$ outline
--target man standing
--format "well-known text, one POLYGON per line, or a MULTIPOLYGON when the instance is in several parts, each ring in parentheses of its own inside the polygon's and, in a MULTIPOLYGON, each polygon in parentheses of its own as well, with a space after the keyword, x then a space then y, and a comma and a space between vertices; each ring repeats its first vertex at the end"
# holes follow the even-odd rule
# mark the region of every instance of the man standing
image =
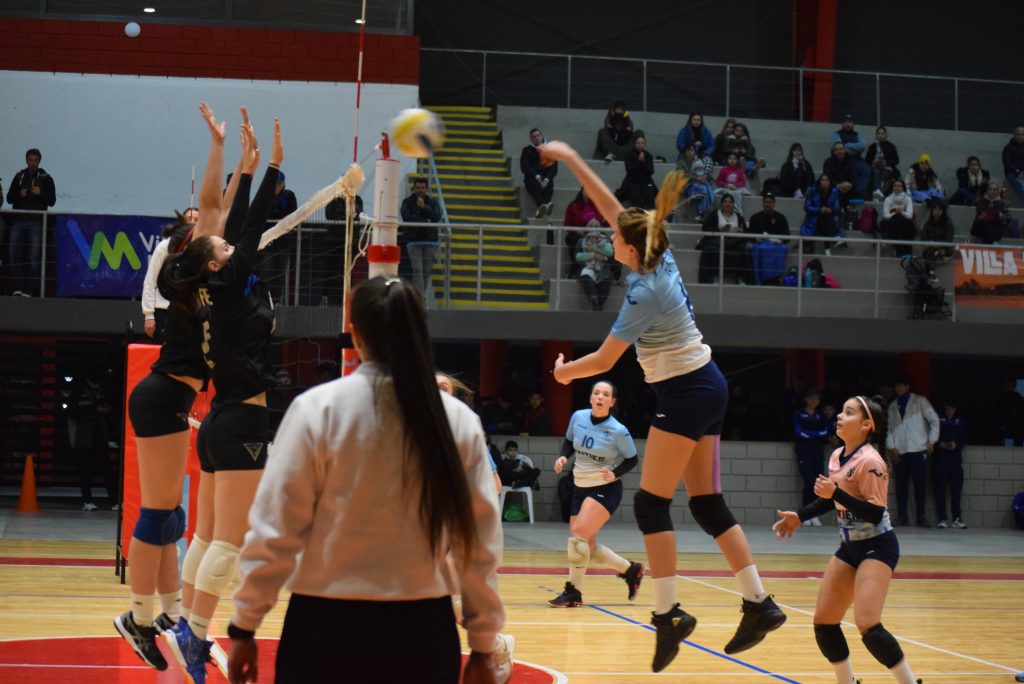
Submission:
MULTIPOLYGON (((43 217, 38 214, 22 214, 14 217, 10 232, 9 257, 15 287, 14 296, 31 296, 35 293, 41 269, 42 254, 41 249, 44 226, 43 217)), ((26 152, 27 167, 16 174, 9 188, 7 199, 15 210, 45 211, 56 203, 54 180, 39 165, 41 161, 41 152, 33 147, 26 152)))
POLYGON ((538 146, 546 142, 540 129, 535 128, 530 131, 530 144, 524 147, 521 154, 520 164, 524 179, 524 185, 537 207, 535 218, 540 218, 551 214, 553 207, 552 200, 554 189, 553 179, 557 174, 557 162, 546 166, 541 163, 538 146))
MULTIPOLYGON (((402 235, 411 264, 413 284, 422 295, 427 306, 433 306, 433 294, 431 274, 438 242, 438 232, 435 226, 402 227, 402 235)), ((437 223, 440 218, 440 211, 437 201, 428 194, 428 184, 425 178, 414 178, 412 194, 403 200, 400 211, 403 222, 414 223, 437 223)))
MULTIPOLYGON (((853 158, 853 169, 854 173, 853 188, 856 197, 864 199, 870 179, 871 169, 862 157, 867 147, 860 134, 854 128, 853 115, 848 113, 844 115, 840 129, 834 132, 830 138, 830 146, 834 146, 838 142, 842 143, 848 155, 853 158)), ((833 184, 838 182, 833 178, 833 184)))
POLYGON ((895 383, 896 398, 888 406, 888 431, 886 446, 893 461, 898 509, 897 525, 909 524, 908 511, 909 483, 913 481, 915 500, 916 523, 920 527, 930 527, 925 512, 927 458, 932 454, 940 432, 939 416, 926 398, 910 392, 910 379, 902 376, 895 383))

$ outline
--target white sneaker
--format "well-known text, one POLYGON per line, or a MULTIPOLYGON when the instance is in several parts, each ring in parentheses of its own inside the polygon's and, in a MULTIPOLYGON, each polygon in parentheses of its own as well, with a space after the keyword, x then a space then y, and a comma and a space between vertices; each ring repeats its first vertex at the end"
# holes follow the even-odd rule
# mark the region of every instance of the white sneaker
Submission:
POLYGON ((534 218, 537 219, 543 218, 545 214, 546 204, 537 205, 537 209, 534 218))
POLYGON ((936 528, 939 529, 945 529, 949 527, 948 523, 944 518, 937 523, 936 528))
POLYGON ((604 163, 607 165, 611 163, 615 160, 615 155, 612 153, 608 153, 604 159, 604 163))
POLYGON ((511 678, 513 666, 513 657, 516 641, 514 636, 499 633, 496 638, 502 645, 492 653, 492 657, 495 667, 495 681, 499 684, 506 684, 511 678))
POLYGON ((810 519, 811 525, 811 526, 816 527, 820 527, 823 525, 818 517, 814 517, 810 519))
POLYGON ((959 518, 954 518, 953 523, 952 521, 951 527, 955 529, 967 529, 967 525, 959 518))
POLYGON ((553 212, 553 203, 550 202, 545 205, 545 213, 547 216, 551 216, 553 212))
POLYGON ((225 680, 229 680, 228 669, 228 655, 215 639, 210 638, 211 645, 209 653, 209 660, 214 663, 217 668, 223 676, 225 680))
POLYGON ((83 503, 82 510, 90 512, 98 510, 98 506, 96 504, 89 502, 83 503))

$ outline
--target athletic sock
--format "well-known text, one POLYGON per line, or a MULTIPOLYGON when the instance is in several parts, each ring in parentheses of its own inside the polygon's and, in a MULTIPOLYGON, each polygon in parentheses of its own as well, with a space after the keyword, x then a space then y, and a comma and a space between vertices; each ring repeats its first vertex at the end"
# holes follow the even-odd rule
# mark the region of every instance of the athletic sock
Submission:
POLYGON ((768 596, 763 587, 755 564, 751 564, 738 571, 735 575, 739 583, 742 595, 746 600, 757 603, 763 602, 768 596))
POLYGON ((905 657, 896 665, 889 670, 899 684, 915 684, 916 681, 907 661, 905 657))
POLYGON ((591 559, 602 565, 613 569, 620 574, 624 573, 630 568, 630 561, 623 558, 607 547, 597 544, 591 553, 591 559))
POLYGON ((154 620, 154 611, 155 597, 152 595, 145 595, 132 593, 132 608, 131 612, 133 621, 138 625, 144 627, 151 627, 154 620))
POLYGON ((159 595, 162 612, 166 614, 175 624, 179 619, 182 613, 182 608, 181 591, 179 589, 174 592, 159 595))
POLYGON ((581 590, 583 581, 587 570, 587 566, 570 566, 569 571, 569 580, 577 590, 581 590))
POLYGON ((188 608, 186 608, 183 603, 180 610, 181 616, 187 623, 191 617, 191 610, 188 608))
POLYGON ((831 663, 836 673, 836 680, 838 684, 855 684, 856 680, 849 660, 848 658, 840 662, 831 663))
POLYGON ((206 640, 209 628, 212 618, 205 618, 194 613, 189 617, 188 624, 191 630, 196 637, 202 640, 206 640))
POLYGON ((674 575, 669 577, 656 578, 652 580, 655 603, 655 614, 667 614, 672 609, 676 602, 675 598, 676 578, 674 575))

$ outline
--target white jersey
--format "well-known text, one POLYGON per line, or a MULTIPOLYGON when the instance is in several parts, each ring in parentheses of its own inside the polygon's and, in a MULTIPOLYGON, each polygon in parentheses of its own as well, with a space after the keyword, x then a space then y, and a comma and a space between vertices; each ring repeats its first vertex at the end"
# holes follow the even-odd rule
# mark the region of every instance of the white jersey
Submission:
POLYGON ((570 419, 565 438, 573 443, 575 463, 573 471, 575 485, 581 487, 593 487, 607 484, 601 476, 600 470, 606 467, 612 470, 627 459, 637 457, 637 451, 630 433, 615 417, 609 416, 604 420, 594 423, 590 409, 575 411, 570 419))

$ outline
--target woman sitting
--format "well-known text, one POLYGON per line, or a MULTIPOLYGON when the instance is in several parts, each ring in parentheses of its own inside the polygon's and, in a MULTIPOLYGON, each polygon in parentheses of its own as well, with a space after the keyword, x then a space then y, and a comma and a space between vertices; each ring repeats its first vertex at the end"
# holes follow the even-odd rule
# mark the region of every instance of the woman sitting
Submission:
MULTIPOLYGON (((594 228, 608 225, 599 212, 596 206, 586 194, 585 189, 581 188, 574 200, 567 206, 564 221, 565 227, 594 228)), ((564 234, 564 243, 568 252, 569 269, 567 277, 574 278, 578 276, 580 267, 575 258, 576 252, 576 247, 585 234, 585 231, 577 230, 566 230, 564 234)))
POLYGON ((887 139, 887 129, 883 126, 879 126, 876 130, 876 139, 868 148, 865 155, 865 161, 871 168, 870 183, 870 189, 875 199, 883 200, 893 178, 899 177, 899 156, 896 147, 887 139))
POLYGON ((792 143, 788 155, 780 170, 778 181, 778 194, 785 197, 803 198, 814 185, 814 171, 811 165, 804 157, 803 149, 801 143, 792 143))
POLYGON ((989 172, 981 167, 979 158, 973 155, 968 157, 966 166, 957 169, 958 190, 950 200, 950 204, 957 205, 974 206, 980 197, 985 194, 990 178, 989 172))
POLYGON ((600 231, 589 231, 579 242, 576 248, 575 255, 576 262, 581 266, 579 273, 579 280, 581 287, 591 306, 592 311, 601 311, 610 291, 614 276, 611 264, 613 249, 610 239, 600 231))
POLYGON ((712 155, 712 159, 714 163, 720 165, 725 163, 727 154, 732 150, 733 143, 735 142, 735 132, 736 120, 732 118, 728 118, 724 123, 721 132, 715 137, 714 144, 714 151, 712 155))
MULTIPOLYGON (((819 177, 816 185, 807 193, 804 204, 805 217, 800 229, 801 235, 808 237, 839 237, 843 235, 841 221, 837 218, 840 210, 838 190, 833 186, 830 176, 823 173, 819 177)), ((804 252, 810 254, 815 252, 814 242, 807 242, 804 247, 804 252)), ((826 243, 825 255, 830 255, 832 243, 826 243)))
POLYGON ((653 209, 658 189, 653 179, 654 169, 654 159, 650 152, 646 150, 646 140, 643 132, 637 132, 634 139, 634 148, 626 157, 625 161, 626 175, 617 193, 621 201, 628 202, 629 206, 645 209, 653 209))
POLYGON ((742 214, 742 206, 743 196, 752 194, 746 186, 747 180, 744 171, 740 165, 736 153, 730 153, 727 157, 726 165, 720 169, 716 182, 716 195, 728 195, 733 198, 736 212, 742 214))
POLYGON ((906 178, 906 185, 914 201, 926 202, 930 199, 944 200, 945 196, 937 175, 932 168, 930 154, 921 154, 917 162, 911 165, 906 178))
POLYGON ((1011 236, 1009 208, 1006 197, 1007 193, 1006 188, 1002 188, 995 182, 988 183, 986 194, 979 199, 976 206, 976 218, 972 226, 971 234, 984 244, 990 244, 997 243, 1000 239, 1011 236))
MULTIPOLYGON (((879 232, 881 236, 889 239, 909 241, 914 239, 916 231, 913 221, 913 205, 912 196, 907 193, 905 185, 902 180, 897 179, 893 184, 893 192, 883 201, 882 217, 879 223, 879 232)), ((895 256, 899 257, 910 256, 913 248, 909 245, 894 245, 895 256)))
POLYGON ((756 149, 752 144, 746 124, 740 123, 736 123, 734 129, 735 140, 730 151, 736 153, 740 166, 743 168, 747 178, 751 179, 756 176, 760 168, 763 168, 766 164, 765 159, 758 159, 756 155, 756 149))
MULTIPOLYGON (((698 283, 713 284, 719 281, 719 258, 720 250, 724 250, 723 273, 732 273, 742 285, 753 283, 751 253, 753 241, 740 237, 721 238, 716 235, 707 235, 700 240, 696 248, 702 251, 699 262, 698 283)), ((735 201, 731 195, 726 194, 721 197, 718 211, 707 216, 702 225, 703 232, 714 234, 723 233, 738 235, 747 232, 747 227, 742 215, 735 211, 735 201)))
MULTIPOLYGON (((937 201, 930 204, 929 215, 923 226, 922 235, 924 241, 954 243, 955 228, 947 212, 947 205, 943 202, 937 201)), ((946 263, 953 258, 953 249, 952 244, 948 247, 929 247, 924 250, 923 257, 927 260, 937 263, 946 263)))

